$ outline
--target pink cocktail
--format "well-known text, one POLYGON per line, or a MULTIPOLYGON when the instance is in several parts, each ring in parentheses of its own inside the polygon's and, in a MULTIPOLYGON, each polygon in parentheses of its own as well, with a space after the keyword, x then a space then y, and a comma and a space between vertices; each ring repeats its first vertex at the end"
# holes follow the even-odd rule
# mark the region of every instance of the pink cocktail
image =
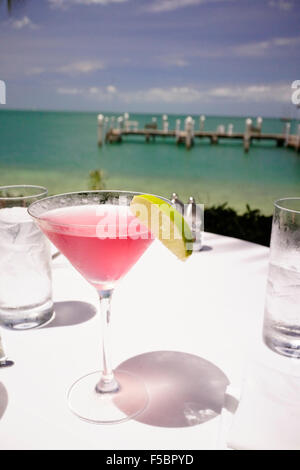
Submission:
POLYGON ((138 260, 152 241, 151 234, 138 220, 131 212, 128 206, 108 205, 101 206, 91 205, 68 207, 51 210, 42 215, 40 224, 45 233, 51 241, 69 260, 78 271, 91 283, 100 290, 105 290, 113 288, 116 281, 120 280, 138 260))
POLYGON ((73 384, 68 395, 69 406, 76 415, 87 421, 99 424, 112 423, 125 421, 144 410, 148 402, 147 390, 139 378, 127 371, 118 369, 113 372, 108 351, 108 335, 111 312, 111 299, 115 285, 139 259, 152 242, 151 234, 130 211, 130 203, 137 193, 105 191, 89 191, 78 193, 72 193, 46 198, 29 206, 29 213, 35 218, 41 229, 74 266, 97 290, 99 295, 103 322, 103 360, 102 371, 86 375, 73 384))

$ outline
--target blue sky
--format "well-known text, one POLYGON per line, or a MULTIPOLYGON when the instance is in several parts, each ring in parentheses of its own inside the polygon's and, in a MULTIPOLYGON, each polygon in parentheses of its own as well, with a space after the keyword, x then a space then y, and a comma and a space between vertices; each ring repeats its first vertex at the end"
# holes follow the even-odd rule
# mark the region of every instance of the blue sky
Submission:
POLYGON ((295 112, 291 103, 291 83, 300 78, 300 0, 38 0, 24 0, 14 10, 12 16, 8 15, 3 0, 0 6, 0 79, 7 83, 7 108, 74 110, 196 113, 239 115, 261 114, 267 116, 275 116, 295 112))

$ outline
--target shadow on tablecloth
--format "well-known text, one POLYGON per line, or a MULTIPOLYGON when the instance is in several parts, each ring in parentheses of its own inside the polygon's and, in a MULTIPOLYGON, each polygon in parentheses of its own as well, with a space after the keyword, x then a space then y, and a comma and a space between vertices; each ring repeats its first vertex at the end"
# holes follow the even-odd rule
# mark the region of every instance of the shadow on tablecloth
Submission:
POLYGON ((88 303, 79 301, 64 301, 62 302, 56 302, 54 305, 55 314, 55 318, 48 324, 44 328, 62 327, 66 326, 77 325, 88 321, 94 317, 97 312, 96 308, 92 305, 88 303))
POLYGON ((8 404, 8 395, 6 389, 2 383, 0 381, 0 421, 4 414, 8 404))
POLYGON ((214 248, 208 245, 203 245, 201 251, 199 253, 208 251, 212 251, 213 249, 214 248))
POLYGON ((150 399, 147 409, 134 420, 142 423, 162 427, 188 427, 200 424, 212 419, 220 414, 224 405, 226 391, 229 381, 224 373, 212 363, 195 355, 173 351, 155 351, 134 357, 120 364, 118 369, 127 371, 137 375, 142 379, 147 387, 150 399))

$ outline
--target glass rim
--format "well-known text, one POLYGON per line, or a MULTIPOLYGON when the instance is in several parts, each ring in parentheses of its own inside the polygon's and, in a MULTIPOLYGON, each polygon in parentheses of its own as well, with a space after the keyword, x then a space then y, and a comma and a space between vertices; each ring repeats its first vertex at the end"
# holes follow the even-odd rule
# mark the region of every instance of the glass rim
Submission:
POLYGON ((280 204, 286 201, 296 201, 300 202, 300 197, 284 197, 286 198, 281 198, 275 201, 274 204, 275 208, 288 212, 296 214, 300 214, 300 208, 298 209, 293 209, 285 207, 282 205, 280 204))
MULTIPOLYGON (((33 215, 30 209, 34 206, 46 201, 49 200, 61 197, 84 194, 93 194, 116 193, 122 195, 133 195, 131 196, 140 195, 145 195, 145 194, 156 197, 160 198, 173 207, 171 201, 164 197, 148 193, 123 190, 112 190, 106 189, 108 190, 95 190, 79 191, 64 193, 46 197, 32 203, 27 209, 28 213, 32 217, 36 220, 41 220, 47 222, 47 220, 43 219, 39 216, 33 215)), ((49 222, 51 226, 68 227, 94 227, 94 225, 86 224, 81 224, 71 223, 73 224, 55 223, 49 222)), ((115 227, 115 224, 101 224, 101 222, 98 222, 97 226, 115 227)), ((119 227, 124 227, 127 225, 119 225, 119 227)))
MULTIPOLYGON (((16 201, 20 200, 20 201, 29 199, 34 198, 38 198, 48 194, 48 191, 46 187, 37 185, 9 185, 5 186, 0 186, 0 191, 4 190, 15 189, 35 189, 41 191, 35 194, 24 196, 0 196, 0 200, 12 201, 14 200, 16 201)), ((39 201, 34 201, 37 202, 39 201)))

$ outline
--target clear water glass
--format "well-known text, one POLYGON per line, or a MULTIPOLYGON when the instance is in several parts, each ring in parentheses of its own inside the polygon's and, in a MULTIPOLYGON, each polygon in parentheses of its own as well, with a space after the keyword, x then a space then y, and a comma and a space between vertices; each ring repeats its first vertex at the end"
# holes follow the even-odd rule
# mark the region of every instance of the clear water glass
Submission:
POLYGON ((286 356, 300 359, 300 198, 285 198, 275 202, 272 231, 269 272, 267 288, 263 334, 265 344, 271 349, 278 353, 286 356))
POLYGON ((0 325, 9 329, 22 330, 39 327, 50 321, 54 315, 53 310, 51 272, 51 258, 49 242, 28 213, 27 208, 32 203, 47 196, 47 189, 43 187, 24 185, 22 186, 10 186, 0 187, 0 325))

